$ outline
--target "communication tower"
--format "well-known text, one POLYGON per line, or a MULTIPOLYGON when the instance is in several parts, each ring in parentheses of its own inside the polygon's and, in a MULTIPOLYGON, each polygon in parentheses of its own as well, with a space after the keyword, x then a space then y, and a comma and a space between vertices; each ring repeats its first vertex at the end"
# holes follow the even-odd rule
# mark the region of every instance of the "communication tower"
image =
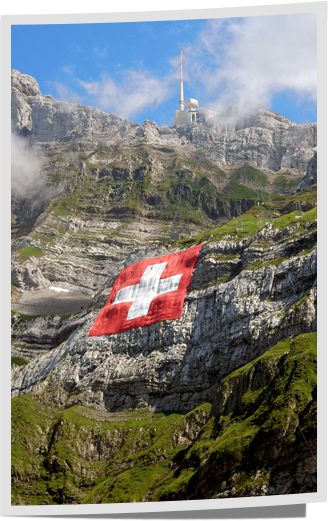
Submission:
POLYGON ((179 104, 179 108, 175 112, 175 126, 180 127, 185 127, 190 128, 200 123, 205 123, 217 113, 203 107, 198 107, 198 100, 191 98, 184 102, 183 74, 182 63, 182 49, 180 52, 180 71, 179 104))

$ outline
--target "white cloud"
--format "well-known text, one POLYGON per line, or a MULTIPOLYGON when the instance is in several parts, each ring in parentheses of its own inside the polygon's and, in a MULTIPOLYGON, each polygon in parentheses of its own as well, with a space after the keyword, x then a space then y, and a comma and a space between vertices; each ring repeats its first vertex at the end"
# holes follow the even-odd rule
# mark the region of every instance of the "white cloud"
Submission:
POLYGON ((61 70, 69 74, 72 74, 74 69, 74 65, 67 65, 69 66, 65 66, 61 67, 61 70))
MULTIPOLYGON (((230 104, 239 105, 240 110, 247 110, 255 103, 260 102, 269 108, 274 95, 281 93, 292 94, 300 100, 316 101, 317 81, 316 39, 317 33, 315 13, 210 20, 203 31, 195 35, 194 44, 182 45, 185 88, 185 97, 193 97, 199 99, 200 104, 219 111, 230 104)), ((153 109, 174 96, 176 101, 172 105, 172 113, 178 106, 179 80, 179 53, 174 57, 168 60, 170 71, 164 78, 153 76, 151 72, 142 70, 142 58, 137 70, 127 70, 119 72, 119 79, 110 75, 104 75, 100 81, 82 81, 77 78, 73 78, 86 93, 82 97, 68 88, 62 83, 54 83, 61 100, 85 102, 107 112, 112 112, 124 118, 133 118, 147 109, 153 109)), ((107 48, 93 48, 99 55, 106 54, 107 48)), ((66 67, 66 72, 72 72, 71 67, 66 67)))
POLYGON ((67 86, 60 82, 52 82, 51 84, 54 86, 58 95, 58 99, 64 101, 73 101, 77 103, 83 103, 84 100, 82 96, 78 95, 78 94, 67 87, 67 86))
POLYGON ((43 186, 44 182, 41 175, 41 171, 46 162, 45 158, 39 156, 33 149, 29 148, 27 140, 12 133, 11 138, 11 186, 13 195, 26 196, 32 189, 34 193, 43 186))
POLYGON ((207 96, 212 98, 218 109, 232 102, 244 106, 259 101, 269 107, 273 95, 282 92, 292 93, 301 99, 306 98, 312 101, 316 101, 317 79, 316 46, 316 13, 272 16, 225 20, 223 19, 210 21, 205 30, 201 32, 195 44, 187 50, 189 75, 194 77, 203 84, 207 96))
POLYGON ((169 77, 163 79, 152 76, 149 72, 129 70, 122 73, 122 81, 119 83, 115 82, 110 76, 103 76, 102 80, 98 82, 91 82, 79 81, 79 83, 86 91, 88 95, 92 97, 95 104, 98 108, 107 112, 112 112, 124 118, 130 118, 135 116, 147 108, 153 108, 159 105, 168 99, 171 95, 170 86, 171 78, 169 77))

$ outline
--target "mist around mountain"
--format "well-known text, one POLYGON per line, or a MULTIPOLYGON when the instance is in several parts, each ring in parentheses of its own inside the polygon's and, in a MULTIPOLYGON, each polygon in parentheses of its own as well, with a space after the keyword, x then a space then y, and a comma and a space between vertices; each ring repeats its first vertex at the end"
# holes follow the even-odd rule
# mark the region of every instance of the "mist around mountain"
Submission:
POLYGON ((83 105, 58 101, 41 93, 35 78, 12 70, 12 370, 12 504, 60 504, 220 498, 308 492, 316 491, 316 259, 317 201, 316 124, 296 124, 259 106, 248 114, 230 106, 214 120, 188 129, 161 127, 149 120, 140 125, 83 105), (88 339, 88 332, 104 304, 120 269, 135 262, 179 251, 204 241, 180 318, 114 335, 88 339), (54 297, 53 285, 69 291, 54 297))

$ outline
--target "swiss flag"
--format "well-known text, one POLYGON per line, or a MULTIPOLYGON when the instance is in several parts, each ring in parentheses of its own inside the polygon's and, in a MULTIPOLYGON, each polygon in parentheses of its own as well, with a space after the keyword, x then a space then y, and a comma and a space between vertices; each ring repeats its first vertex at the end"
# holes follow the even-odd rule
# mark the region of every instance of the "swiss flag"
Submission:
POLYGON ((125 268, 121 271, 116 279, 107 301, 90 331, 89 336, 98 336, 114 334, 144 326, 149 326, 159 321, 175 319, 181 317, 185 297, 197 259, 202 243, 185 251, 156 258, 141 261, 125 268))

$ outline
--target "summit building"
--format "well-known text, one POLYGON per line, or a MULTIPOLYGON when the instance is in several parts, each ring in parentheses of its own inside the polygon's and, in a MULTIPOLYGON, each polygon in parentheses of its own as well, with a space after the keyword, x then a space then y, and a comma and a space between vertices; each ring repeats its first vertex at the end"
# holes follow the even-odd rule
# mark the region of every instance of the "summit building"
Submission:
POLYGON ((198 106, 198 100, 190 98, 184 104, 183 83, 182 60, 182 51, 180 51, 180 80, 179 103, 179 109, 175 111, 175 126, 185 126, 190 127, 197 124, 201 123, 205 123, 217 113, 210 110, 198 106))

